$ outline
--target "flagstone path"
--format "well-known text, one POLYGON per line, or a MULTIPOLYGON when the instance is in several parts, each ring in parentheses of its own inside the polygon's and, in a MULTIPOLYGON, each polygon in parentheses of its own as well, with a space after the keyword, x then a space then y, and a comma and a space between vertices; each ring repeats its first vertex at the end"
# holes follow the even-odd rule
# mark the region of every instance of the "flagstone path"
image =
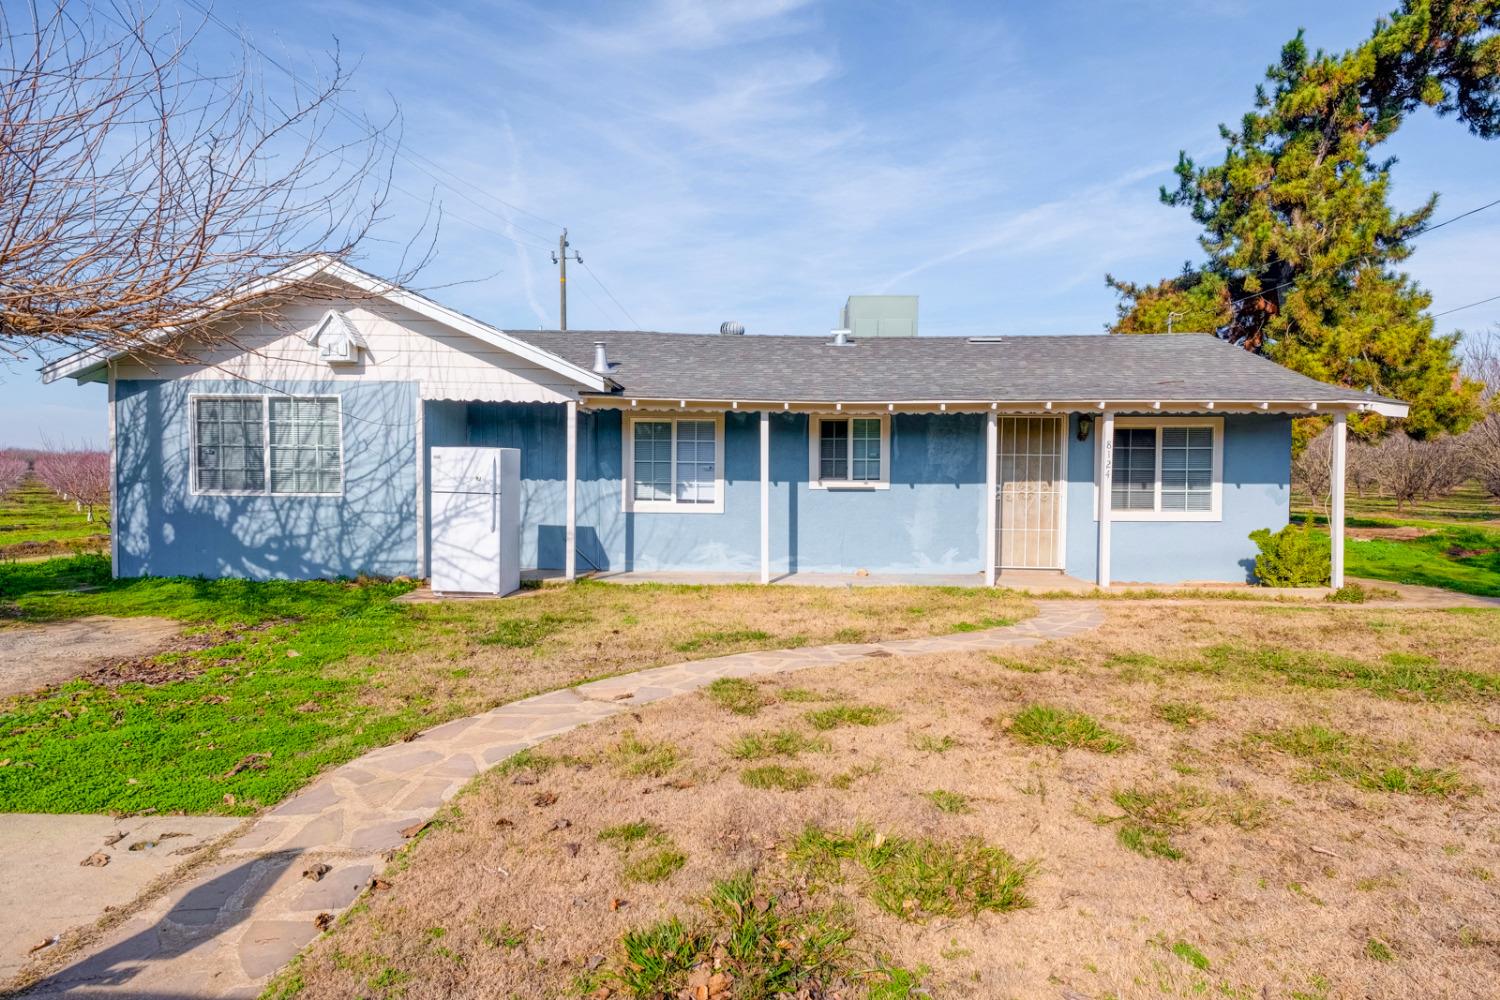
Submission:
POLYGON ((700 689, 717 678, 767 675, 868 658, 1024 647, 1093 630, 1104 621, 1101 608, 1088 600, 1040 602, 1039 615, 1008 627, 944 636, 745 653, 648 669, 526 699, 433 728, 412 741, 377 749, 324 775, 299 794, 269 811, 193 880, 150 904, 108 934, 91 952, 35 986, 27 996, 194 998, 255 997, 270 977, 317 935, 320 914, 338 914, 359 896, 393 850, 477 773, 549 738, 645 704, 700 689), (329 868, 317 881, 303 875, 316 864, 329 868))

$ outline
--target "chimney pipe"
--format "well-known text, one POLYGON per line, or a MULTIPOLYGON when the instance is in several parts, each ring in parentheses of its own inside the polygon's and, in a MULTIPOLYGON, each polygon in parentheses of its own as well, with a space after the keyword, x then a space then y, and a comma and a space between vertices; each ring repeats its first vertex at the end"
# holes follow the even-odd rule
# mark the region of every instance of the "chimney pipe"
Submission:
POLYGON ((592 370, 596 373, 602 375, 610 375, 618 366, 608 361, 605 341, 595 341, 594 346, 594 359, 592 370))

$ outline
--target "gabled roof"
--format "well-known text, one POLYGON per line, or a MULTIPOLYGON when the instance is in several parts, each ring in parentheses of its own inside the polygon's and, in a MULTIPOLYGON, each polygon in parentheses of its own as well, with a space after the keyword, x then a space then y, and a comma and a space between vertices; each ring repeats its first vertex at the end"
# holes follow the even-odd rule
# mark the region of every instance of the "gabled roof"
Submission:
POLYGON ((684 334, 617 331, 516 331, 512 335, 578 364, 588 364, 597 341, 605 344, 609 361, 619 367, 610 374, 625 397, 753 402, 852 403, 927 402, 1018 403, 1084 401, 1249 404, 1362 406, 1403 417, 1407 406, 1400 401, 1313 380, 1209 334, 1114 336, 1104 335, 871 338, 836 347, 830 337, 684 334))
MULTIPOLYGON (((424 296, 325 255, 312 256, 218 299, 204 304, 192 318, 194 322, 212 319, 246 302, 312 279, 332 278, 376 298, 383 299, 539 365, 592 391, 607 391, 612 385, 609 379, 591 371, 587 362, 579 365, 440 304, 424 296)), ((44 383, 70 377, 83 381, 104 368, 109 361, 129 355, 129 351, 92 348, 74 353, 41 368, 44 383)), ((180 327, 156 332, 152 341, 166 340, 178 332, 180 327)))

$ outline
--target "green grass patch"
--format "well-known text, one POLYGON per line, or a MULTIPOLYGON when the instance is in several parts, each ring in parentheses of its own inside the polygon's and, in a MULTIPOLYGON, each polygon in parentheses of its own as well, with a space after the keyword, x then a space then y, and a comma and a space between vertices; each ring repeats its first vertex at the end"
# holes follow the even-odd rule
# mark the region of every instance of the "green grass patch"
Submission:
POLYGON ((600 841, 625 849, 642 844, 659 844, 666 843, 668 838, 664 830, 654 824, 642 820, 608 827, 600 831, 597 836, 600 841))
POLYGON ((1144 856, 1178 860, 1185 856, 1171 838, 1199 826, 1227 824, 1246 830, 1257 828, 1265 822, 1266 806, 1260 799, 1245 793, 1225 794, 1217 793, 1186 783, 1142 785, 1116 790, 1111 798, 1123 814, 1118 820, 1117 839, 1122 846, 1144 856))
POLYGON ((592 620, 588 615, 576 612, 568 613, 547 612, 533 617, 520 615, 502 620, 495 625, 494 629, 478 638, 479 643, 510 648, 534 648, 539 646, 548 638, 573 626, 585 624, 592 620))
POLYGON ((665 881, 683 867, 687 859, 685 854, 673 847, 664 847, 632 859, 623 866, 621 874, 623 880, 628 883, 639 884, 653 884, 665 881))
POLYGON ((1185 940, 1178 940, 1169 948, 1173 955, 1200 971, 1208 971, 1211 966, 1210 960, 1195 946, 1185 940))
POLYGON ((779 700, 790 703, 814 703, 832 700, 832 696, 808 689, 799 687, 783 688, 779 693, 779 700))
POLYGON ((895 711, 884 706, 864 705, 843 703, 826 708, 809 711, 804 717, 815 730, 824 731, 850 726, 871 726, 885 724, 893 721, 898 717, 895 711))
POLYGON ((756 715, 769 701, 759 685, 742 678, 720 678, 709 684, 704 690, 705 695, 719 707, 735 714, 750 716, 756 715))
MULTIPOLYGON (((1441 588, 1481 596, 1500 597, 1500 530, 1474 526, 1435 526, 1429 533, 1413 539, 1380 538, 1365 540, 1346 539, 1346 570, 1351 576, 1441 588)), ((1375 522, 1381 525, 1400 522, 1375 522)))
POLYGON ((1224 643, 1204 648, 1195 655, 1175 660, 1153 659, 1152 666, 1161 671, 1200 674, 1229 679, 1242 679, 1260 682, 1273 681, 1299 687, 1322 689, 1358 689, 1383 698, 1428 701, 1486 700, 1500 697, 1500 675, 1444 667, 1432 657, 1394 650, 1374 662, 1320 651, 1272 646, 1261 647, 1224 643))
POLYGON ((1269 747, 1302 762, 1305 766, 1299 777, 1308 781, 1341 780, 1370 791, 1438 797, 1464 797, 1477 792, 1477 788, 1464 780, 1456 769, 1422 766, 1413 761, 1410 749, 1404 745, 1391 744, 1313 724, 1250 734, 1248 744, 1255 748, 1269 747))
POLYGON ((974 621, 959 621, 950 626, 950 631, 954 633, 964 633, 973 632, 1008 626, 1015 623, 1015 619, 995 616, 987 616, 974 621))
POLYGON ((839 881, 847 866, 858 873, 861 891, 879 908, 911 923, 939 917, 972 917, 983 912, 1007 912, 1031 905, 1023 890, 1033 867, 1017 861, 1012 855, 975 837, 953 842, 884 835, 865 825, 844 836, 818 827, 809 827, 788 847, 788 861, 814 880, 839 881))
MULTIPOLYGON (((720 650, 727 647, 760 646, 772 640, 771 633, 756 629, 723 629, 702 631, 674 644, 673 649, 679 652, 687 653, 708 650, 720 650)), ((788 645, 801 645, 801 642, 789 641, 788 645)))
POLYGON ((961 741, 951 735, 936 736, 928 733, 918 733, 912 735, 910 742, 913 749, 926 753, 943 754, 962 745, 961 741))
POLYGON ((171 579, 110 580, 107 558, 82 556, 0 567, 0 596, 25 620, 45 621, 94 615, 156 615, 178 619, 209 639, 204 647, 157 657, 154 661, 179 679, 161 685, 128 681, 111 687, 78 679, 51 690, 9 699, 0 713, 0 758, 12 761, 0 771, 0 810, 16 812, 133 812, 147 807, 167 812, 244 814, 285 797, 319 772, 426 725, 423 703, 380 712, 361 703, 361 692, 375 674, 373 667, 346 663, 352 651, 374 654, 403 650, 413 641, 414 621, 406 607, 391 602, 412 584, 171 579))
POLYGON ((947 790, 937 789, 923 795, 938 811, 950 814, 965 814, 972 811, 969 798, 963 794, 947 790))
POLYGON ((1087 714, 1042 704, 1033 704, 1020 711, 1008 726, 1010 734, 1023 742, 1035 745, 1053 746, 1061 749, 1074 748, 1100 753, 1115 753, 1128 749, 1131 745, 1129 739, 1111 731, 1087 714))
POLYGON ((676 745, 666 741, 653 742, 640 739, 633 731, 625 731, 607 752, 608 760, 619 774, 626 777, 664 777, 677 767, 682 759, 682 753, 676 745))
POLYGON ((886 969, 867 970, 849 945, 855 934, 848 914, 841 909, 812 907, 768 893, 750 873, 716 883, 701 905, 697 918, 686 922, 677 916, 623 934, 614 958, 601 971, 574 983, 580 993, 590 994, 602 987, 616 995, 643 1000, 690 995, 688 980, 698 969, 703 980, 717 970, 725 984, 732 984, 733 996, 761 1000, 785 996, 826 996, 837 984, 868 979, 872 983, 892 981, 886 969))
POLYGON ((1383 941, 1377 938, 1372 937, 1367 940, 1364 951, 1366 956, 1374 961, 1385 963, 1393 962, 1397 959, 1395 953, 1391 947, 1383 941))
POLYGON ((784 729, 745 734, 726 749, 730 756, 736 759, 751 761, 777 757, 795 758, 801 754, 827 752, 831 746, 826 739, 809 737, 795 730, 784 729))
POLYGON ((1195 728, 1206 722, 1213 721, 1217 716, 1199 704, 1189 702, 1167 701, 1154 704, 1152 710, 1155 717, 1176 727, 1187 729, 1195 728))
POLYGON ((769 764, 746 769, 740 775, 741 782, 749 787, 764 790, 797 791, 804 790, 816 783, 817 777, 813 772, 804 767, 769 764))

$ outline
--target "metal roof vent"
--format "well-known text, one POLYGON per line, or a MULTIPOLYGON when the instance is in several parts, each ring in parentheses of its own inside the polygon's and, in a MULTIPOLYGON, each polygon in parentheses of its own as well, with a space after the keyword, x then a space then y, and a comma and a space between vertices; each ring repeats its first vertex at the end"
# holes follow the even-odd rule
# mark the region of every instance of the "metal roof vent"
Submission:
POLYGON ((719 331, 721 335, 744 335, 745 328, 743 323, 735 321, 726 321, 721 324, 719 331))
POLYGON ((602 375, 610 375, 620 366, 607 360, 606 342, 594 342, 594 361, 592 369, 595 373, 602 375))
POLYGON ((966 338, 967 342, 973 344, 995 344, 1004 342, 1004 338, 1000 336, 975 336, 966 338))
POLYGON ((850 338, 851 331, 847 329, 838 329, 831 332, 833 338, 828 346, 834 346, 843 347, 852 346, 853 342, 850 338))

